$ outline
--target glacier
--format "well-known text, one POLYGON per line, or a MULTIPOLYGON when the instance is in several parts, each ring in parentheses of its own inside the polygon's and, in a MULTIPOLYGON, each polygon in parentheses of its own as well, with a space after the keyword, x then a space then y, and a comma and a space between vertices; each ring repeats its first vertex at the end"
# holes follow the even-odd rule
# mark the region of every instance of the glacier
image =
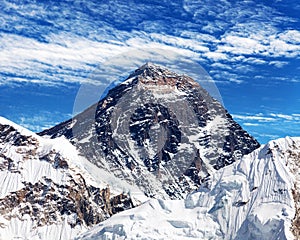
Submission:
POLYGON ((117 214, 83 234, 75 239, 96 239, 100 240, 109 239, 133 239, 137 240, 145 239, 149 240, 164 239, 182 240, 189 239, 293 239, 299 235, 299 227, 296 223, 299 218, 299 202, 294 200, 299 195, 300 173, 299 167, 300 153, 300 138, 293 138, 288 137, 272 141, 247 155, 240 160, 213 173, 207 181, 196 191, 188 195, 185 200, 170 200, 152 199, 147 201, 139 207, 117 214))

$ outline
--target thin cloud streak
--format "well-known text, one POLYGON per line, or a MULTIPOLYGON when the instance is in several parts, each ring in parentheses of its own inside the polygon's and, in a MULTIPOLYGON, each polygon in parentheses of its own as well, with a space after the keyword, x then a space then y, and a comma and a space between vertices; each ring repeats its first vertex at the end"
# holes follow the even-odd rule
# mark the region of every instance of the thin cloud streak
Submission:
POLYGON ((276 113, 262 114, 264 113, 259 113, 254 115, 246 114, 243 115, 239 114, 232 114, 233 118, 245 121, 254 120, 252 121, 263 122, 276 122, 284 120, 287 121, 300 121, 300 114, 293 114, 287 115, 289 114, 276 113))
POLYGON ((261 4, 256 4, 252 1, 241 2, 237 4, 229 1, 215 2, 206 0, 201 4, 197 1, 189 0, 182 3, 162 3, 154 7, 148 4, 138 3, 133 6, 131 2, 127 4, 116 2, 110 5, 102 3, 100 8, 94 1, 85 2, 86 12, 76 1, 70 10, 67 2, 61 1, 59 6, 49 3, 42 5, 28 4, 21 7, 13 3, 5 2, 2 14, 3 22, 10 23, 6 32, 0 35, 0 71, 4 80, 0 84, 29 81, 33 83, 55 85, 59 82, 86 83, 87 73, 93 71, 93 66, 98 65, 106 61, 111 57, 135 49, 150 48, 161 48, 187 54, 191 58, 209 66, 214 63, 219 63, 223 66, 213 65, 218 70, 227 69, 228 73, 226 77, 212 76, 219 82, 243 83, 245 73, 245 63, 250 72, 256 71, 249 67, 260 65, 281 68, 288 64, 290 58, 296 58, 300 56, 299 36, 300 32, 296 29, 280 30, 277 26, 279 21, 292 22, 298 20, 288 17, 284 17, 279 11, 261 4), (178 14, 170 15, 172 27, 166 22, 156 20, 149 23, 147 11, 151 10, 149 14, 159 15, 168 13, 168 7, 173 7, 178 14), (180 16, 186 16, 187 13, 193 14, 193 20, 181 19, 180 16), (123 23, 130 28, 121 30, 118 26, 123 23), (193 29, 201 29, 205 32, 199 33, 193 29), (208 14, 213 21, 205 20, 208 14), (28 31, 20 31, 23 27, 28 31), (249 21, 242 21, 246 17, 249 21), (231 68, 234 63, 234 72, 231 68), (125 17, 129 14, 132 18, 125 17), (279 56, 284 60, 278 60, 279 56), (229 79, 230 75, 234 78, 229 79))

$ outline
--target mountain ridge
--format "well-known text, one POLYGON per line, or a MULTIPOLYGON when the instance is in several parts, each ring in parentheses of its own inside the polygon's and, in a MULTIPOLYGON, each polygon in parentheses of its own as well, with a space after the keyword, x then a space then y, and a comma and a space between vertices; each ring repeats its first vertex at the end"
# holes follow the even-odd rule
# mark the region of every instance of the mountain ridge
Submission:
MULTIPOLYGON (((200 239, 270 239, 275 237, 279 239, 290 239, 299 238, 299 228, 298 224, 300 217, 299 195, 300 177, 299 165, 300 155, 300 137, 288 137, 269 142, 233 163, 212 173, 198 189, 190 193, 182 200, 142 199, 138 201, 133 198, 134 203, 122 193, 118 195, 118 189, 111 186, 111 192, 102 176, 92 172, 88 165, 88 161, 83 162, 76 149, 65 138, 45 139, 20 126, 0 117, 0 177, 2 185, 0 189, 0 239, 12 239, 16 237, 23 239, 57 239, 136 239, 200 239), (96 215, 90 219, 89 208, 93 208, 100 218, 94 222, 96 215), (77 199, 82 199, 84 208, 80 207, 80 213, 76 209, 77 199), (103 196, 104 202, 92 200, 93 196, 103 196), (73 183, 66 189, 65 182, 73 183), (138 207, 131 209, 133 205, 125 205, 131 203, 138 207), (103 219, 103 213, 108 215, 103 219), (126 211, 117 213, 121 209, 126 211), (98 175, 99 179, 93 177, 98 175)), ((130 196, 138 196, 133 191, 130 196)))
POLYGON ((78 151, 65 138, 45 139, 24 128, 10 121, 0 117, 0 222, 0 239, 12 239, 16 238, 27 239, 47 239, 50 234, 52 240, 64 238, 69 239, 73 238, 81 232, 106 219, 117 212, 133 207, 139 203, 139 199, 134 199, 120 189, 110 186, 109 182, 105 182, 105 178, 100 179, 89 170, 88 161, 78 155, 78 151))
POLYGON ((288 137, 274 140, 245 156, 231 165, 225 167, 212 174, 205 184, 196 191, 189 194, 185 200, 168 200, 152 199, 138 207, 116 215, 83 234, 76 239, 133 239, 137 240, 144 239, 196 239, 299 239, 299 188, 300 180, 299 176, 300 144, 300 137, 288 137))
POLYGON ((182 198, 190 191, 199 187, 204 178, 217 169, 229 164, 258 147, 259 143, 237 124, 219 102, 211 97, 207 91, 191 78, 185 75, 177 74, 163 67, 148 63, 135 70, 124 82, 109 90, 105 97, 82 113, 69 120, 50 129, 44 131, 39 135, 47 135, 53 138, 63 135, 71 141, 87 159, 97 166, 113 173, 117 177, 140 187, 147 196, 168 198, 175 199, 182 198))

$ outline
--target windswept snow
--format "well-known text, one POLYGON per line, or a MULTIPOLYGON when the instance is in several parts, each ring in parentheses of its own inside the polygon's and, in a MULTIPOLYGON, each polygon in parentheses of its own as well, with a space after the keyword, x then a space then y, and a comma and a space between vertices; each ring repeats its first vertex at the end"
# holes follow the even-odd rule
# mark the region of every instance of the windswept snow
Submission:
POLYGON ((136 208, 118 214, 103 222, 91 230, 81 235, 78 239, 133 239, 148 239, 170 239, 174 240, 195 239, 294 239, 291 230, 292 224, 295 214, 295 204, 292 192, 295 184, 299 184, 299 170, 295 171, 295 162, 299 161, 300 151, 300 138, 287 138, 275 140, 251 153, 235 163, 216 172, 210 178, 199 190, 191 194, 184 200, 151 200, 136 208))
POLYGON ((53 240, 64 239, 71 239, 92 226, 109 217, 114 212, 113 208, 124 209, 128 208, 128 202, 133 202, 134 205, 146 200, 145 196, 137 189, 116 180, 115 176, 92 165, 88 160, 81 156, 74 146, 64 137, 54 139, 44 138, 9 121, 4 118, 0 117, 0 240, 19 239, 49 239, 53 240), (137 196, 129 200, 127 196, 129 192, 137 196))
MULTIPOLYGON (((96 167, 86 159, 80 156, 74 146, 62 137, 55 139, 45 139, 1 117, 0 124, 4 132, 0 136, 0 201, 12 211, 0 206, 0 239, 74 239, 95 239, 99 240, 122 239, 143 240, 170 239, 174 240, 211 239, 293 239, 298 230, 297 221, 300 210, 299 204, 295 199, 299 196, 300 178, 300 138, 286 138, 273 141, 238 160, 233 164, 215 171, 202 185, 198 190, 188 195, 185 200, 166 200, 154 199, 148 200, 138 188, 125 184, 110 173, 96 167), (68 201, 69 194, 73 194, 89 186, 93 189, 106 187, 109 184, 112 188, 112 195, 122 192, 129 192, 141 202, 146 201, 138 207, 117 214, 92 228, 85 224, 77 225, 78 212, 69 210, 66 204, 62 206, 66 213, 57 212, 51 213, 46 211, 57 208, 57 203, 55 199, 47 202, 48 206, 39 204, 40 200, 45 201, 44 193, 51 198, 57 196, 68 201), (37 217, 35 213, 52 220, 57 218, 57 222, 47 223, 37 217), (63 191, 69 191, 67 186, 76 187, 77 191, 71 191, 66 195, 63 191), (12 200, 14 196, 20 202, 15 205, 12 200), (30 203, 23 200, 29 198, 30 203), (34 195, 38 199, 31 199, 34 195)), ((79 196, 88 202, 95 211, 103 211, 89 196, 83 192, 79 196)))
MULTIPOLYGON (((45 176, 52 179, 55 183, 60 184, 64 183, 66 176, 66 171, 59 169, 53 167, 49 161, 42 161, 41 159, 52 151, 56 154, 60 154, 62 158, 65 158, 68 163, 69 167, 73 170, 74 174, 82 174, 89 183, 95 184, 95 180, 85 169, 85 159, 79 156, 79 154, 75 147, 66 139, 63 136, 55 139, 46 139, 0 116, 0 124, 10 126, 14 128, 16 132, 20 133, 21 136, 25 136, 33 138, 36 144, 37 145, 14 146, 11 141, 5 142, 0 142, 0 153, 11 159, 16 166, 17 170, 13 172, 6 170, 0 172, 0 185, 1 183, 0 192, 0 197, 4 196, 10 192, 18 190, 23 187, 22 182, 28 182, 35 183, 45 176), (36 152, 32 152, 36 146, 37 148, 36 152), (8 185, 9 189, 4 190, 8 185), (23 160, 25 156, 26 161, 23 160), (7 183, 4 183, 6 179, 7 183)), ((98 179, 97 184, 98 186, 105 187, 107 183, 102 182, 98 179)))

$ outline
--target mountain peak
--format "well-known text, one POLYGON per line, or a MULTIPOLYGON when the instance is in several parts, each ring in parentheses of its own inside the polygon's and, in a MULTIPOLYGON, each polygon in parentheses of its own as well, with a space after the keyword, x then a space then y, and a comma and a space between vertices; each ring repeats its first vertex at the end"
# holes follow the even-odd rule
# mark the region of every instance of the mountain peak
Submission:
POLYGON ((149 69, 153 70, 162 69, 167 69, 157 64, 155 64, 151 62, 148 62, 146 63, 137 69, 149 69))
POLYGON ((138 68, 138 69, 135 70, 135 72, 144 71, 146 70, 154 72, 161 71, 168 71, 168 69, 167 68, 157 64, 155 64, 151 62, 148 62, 146 63, 138 68))
POLYGON ((167 75, 177 76, 179 75, 175 73, 162 66, 149 62, 147 62, 147 63, 141 66, 134 71, 128 78, 139 77, 152 77, 162 75, 169 76, 167 75))
POLYGON ((207 91, 191 78, 186 75, 177 74, 163 67, 149 62, 137 69, 121 84, 111 89, 107 95, 92 107, 68 121, 41 133, 53 137, 64 135, 94 164, 105 171, 111 172, 116 176, 130 184, 134 183, 147 196, 168 199, 181 199, 189 192, 198 188, 203 180, 216 170, 232 163, 242 156, 251 152, 258 147, 259 143, 240 127, 230 116, 220 103, 211 97, 207 91))
POLYGON ((130 196, 124 192, 124 188, 110 188, 113 176, 106 172, 96 172, 89 170, 90 162, 80 155, 73 145, 63 138, 51 139, 43 138, 4 118, 0 117, 0 230, 0 239, 72 239, 82 231, 99 223, 113 214, 134 206, 130 196))
POLYGON ((143 84, 146 85, 155 85, 160 86, 165 85, 171 87, 199 87, 199 84, 191 78, 185 75, 178 74, 162 66, 149 62, 146 63, 134 71, 127 79, 137 79, 138 82, 143 84))

